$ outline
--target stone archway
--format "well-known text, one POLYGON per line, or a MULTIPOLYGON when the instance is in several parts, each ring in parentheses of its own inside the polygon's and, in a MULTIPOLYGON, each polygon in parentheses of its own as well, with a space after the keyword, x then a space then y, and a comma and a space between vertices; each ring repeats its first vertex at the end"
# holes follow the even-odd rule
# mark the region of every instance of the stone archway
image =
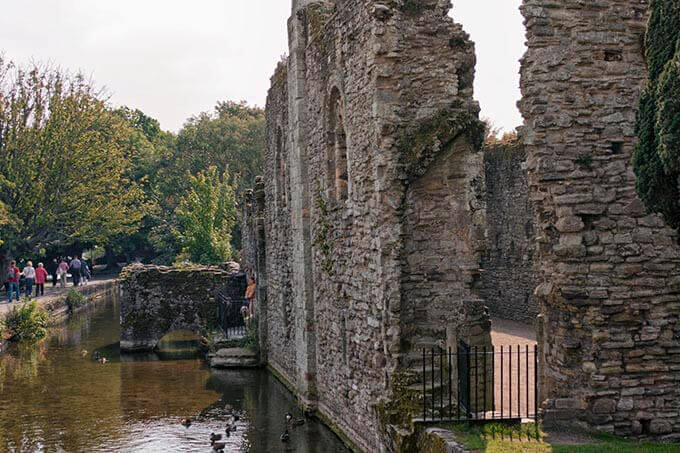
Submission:
POLYGON ((189 267, 175 268, 156 266, 133 265, 124 269, 120 276, 122 292, 120 322, 121 326, 120 341, 121 350, 130 352, 154 350, 162 337, 171 331, 184 330, 199 334, 207 327, 214 324, 217 319, 217 303, 215 295, 217 290, 222 287, 237 288, 245 287, 245 275, 237 271, 226 271, 218 268, 202 267, 189 267))

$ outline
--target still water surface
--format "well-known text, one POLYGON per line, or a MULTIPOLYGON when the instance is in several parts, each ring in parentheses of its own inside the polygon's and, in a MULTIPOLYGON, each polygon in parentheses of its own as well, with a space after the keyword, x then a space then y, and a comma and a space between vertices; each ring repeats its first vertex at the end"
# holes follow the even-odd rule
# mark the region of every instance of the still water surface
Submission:
POLYGON ((17 347, 0 357, 0 452, 211 452, 209 437, 211 432, 223 434, 227 418, 232 411, 240 416, 237 431, 227 439, 226 452, 254 452, 344 453, 349 452, 331 431, 316 421, 310 420, 290 433, 290 441, 284 445, 279 439, 285 427, 285 412, 290 411, 299 417, 292 395, 269 373, 261 370, 245 371, 211 371, 200 359, 173 354, 121 355, 119 351, 119 306, 114 298, 72 318, 65 327, 53 330, 48 339, 37 345, 17 347), (91 359, 94 351, 98 351, 110 361, 103 365, 91 359), (194 423, 187 429, 180 423, 189 416, 194 423))

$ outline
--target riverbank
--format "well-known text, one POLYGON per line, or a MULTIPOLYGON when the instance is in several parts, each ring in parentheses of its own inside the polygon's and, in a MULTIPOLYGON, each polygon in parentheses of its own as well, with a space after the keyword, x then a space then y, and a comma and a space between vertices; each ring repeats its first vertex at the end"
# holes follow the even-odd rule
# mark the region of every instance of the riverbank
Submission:
MULTIPOLYGON (((41 297, 30 299, 37 302, 38 307, 42 308, 49 313, 49 325, 54 326, 62 323, 69 317, 69 310, 66 304, 66 296, 71 289, 75 289, 86 298, 86 303, 79 310, 86 307, 90 304, 99 299, 106 296, 109 292, 117 288, 118 282, 117 275, 108 275, 95 278, 88 285, 76 287, 70 286, 63 288, 59 286, 55 287, 46 288, 46 295, 41 297)), ((19 303, 15 301, 10 304, 4 294, 3 300, 0 304, 0 322, 4 322, 5 318, 12 308, 22 305, 29 301, 23 297, 19 303)), ((3 351, 7 342, 7 338, 0 338, 0 351, 3 351)))

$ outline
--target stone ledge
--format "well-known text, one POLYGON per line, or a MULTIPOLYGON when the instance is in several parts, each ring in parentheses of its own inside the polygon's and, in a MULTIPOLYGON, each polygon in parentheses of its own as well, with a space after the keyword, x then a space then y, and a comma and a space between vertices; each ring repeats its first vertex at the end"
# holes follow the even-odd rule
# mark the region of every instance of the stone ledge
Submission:
POLYGON ((454 432, 443 428, 436 427, 426 428, 419 442, 419 451, 425 453, 466 453, 468 452, 458 441, 454 432))
POLYGON ((259 355, 256 351, 246 348, 224 348, 217 351, 216 354, 210 357, 210 364, 211 368, 228 369, 249 368, 260 367, 259 355))

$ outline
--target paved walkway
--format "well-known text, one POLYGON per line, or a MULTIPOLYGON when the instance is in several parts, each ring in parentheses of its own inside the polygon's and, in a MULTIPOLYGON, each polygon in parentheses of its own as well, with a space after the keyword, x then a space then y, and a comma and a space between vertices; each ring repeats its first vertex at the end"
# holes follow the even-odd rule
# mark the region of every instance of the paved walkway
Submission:
POLYGON ((492 321, 492 343, 499 346, 502 345, 528 345, 532 346, 536 344, 536 331, 533 325, 507 320, 494 318, 492 321))
MULTIPOLYGON (((59 285, 52 287, 51 281, 45 284, 45 295, 37 298, 33 297, 32 300, 37 300, 39 306, 43 306, 53 301, 61 296, 73 287, 71 282, 69 282, 67 287, 63 288, 59 285)), ((7 294, 1 286, 2 291, 0 294, 0 317, 3 317, 12 307, 17 305, 16 300, 13 300, 12 304, 8 304, 7 294)), ((87 284, 88 287, 94 287, 105 284, 116 278, 116 275, 107 275, 97 276, 87 284)), ((27 302, 27 300, 22 294, 21 303, 27 302)), ((32 293, 35 294, 35 289, 32 293)))
POLYGON ((525 418, 533 417, 535 400, 534 391, 535 387, 534 382, 534 348, 537 343, 535 326, 508 320, 492 319, 492 341, 496 354, 494 362, 494 389, 495 411, 498 417, 502 410, 505 417, 511 416, 525 418), (503 355, 499 354, 503 346, 503 355), (527 357, 527 345, 528 347, 528 360, 527 357))

